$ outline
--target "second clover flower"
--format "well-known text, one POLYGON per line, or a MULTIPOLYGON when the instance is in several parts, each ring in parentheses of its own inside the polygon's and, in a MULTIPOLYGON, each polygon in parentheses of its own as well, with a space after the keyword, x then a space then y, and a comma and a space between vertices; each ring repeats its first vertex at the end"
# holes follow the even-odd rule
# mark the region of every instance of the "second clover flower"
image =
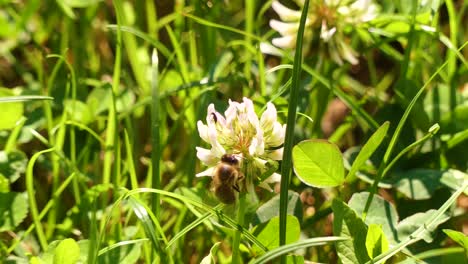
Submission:
MULTIPOLYGON (((306 22, 306 26, 304 34, 304 47, 310 49, 311 44, 314 36, 320 37, 320 43, 326 47, 326 51, 333 61, 342 65, 344 59, 352 64, 358 64, 357 54, 348 43, 345 32, 348 28, 359 26, 374 19, 378 13, 377 5, 371 0, 311 0, 306 22)), ((296 44, 296 37, 299 26, 301 12, 287 8, 276 0, 272 2, 272 7, 276 12, 282 21, 274 20, 270 21, 270 27, 279 32, 281 37, 272 39, 273 45, 282 48, 293 48, 296 44)), ((304 5, 304 0, 294 0, 301 9, 304 5)))

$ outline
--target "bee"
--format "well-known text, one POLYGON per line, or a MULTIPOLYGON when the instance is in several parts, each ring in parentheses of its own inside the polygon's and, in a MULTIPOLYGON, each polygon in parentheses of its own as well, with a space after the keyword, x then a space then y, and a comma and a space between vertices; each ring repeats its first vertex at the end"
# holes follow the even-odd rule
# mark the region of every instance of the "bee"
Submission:
POLYGON ((222 202, 226 204, 233 204, 236 200, 236 195, 235 191, 240 192, 240 188, 239 184, 244 178, 244 176, 240 170, 239 164, 239 160, 235 156, 231 154, 224 154, 221 158, 221 162, 217 165, 214 171, 212 179, 212 190, 217 198, 222 202))

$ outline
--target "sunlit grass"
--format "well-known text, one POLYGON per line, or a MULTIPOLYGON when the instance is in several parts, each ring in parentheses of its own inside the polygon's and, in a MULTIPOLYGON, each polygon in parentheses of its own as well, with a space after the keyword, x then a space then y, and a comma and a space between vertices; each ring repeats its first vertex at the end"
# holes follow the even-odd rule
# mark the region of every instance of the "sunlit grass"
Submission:
MULTIPOLYGON (((291 21, 306 28, 282 28, 297 41, 288 50, 272 46, 272 40, 281 36, 269 26, 270 20, 286 14, 273 10, 274 1, 233 0, 227 1, 118 1, 3 1, 0 8, 0 263, 170 263, 258 263, 304 261, 327 263, 396 263, 403 260, 433 263, 462 263, 466 256, 466 204, 468 169, 466 150, 468 142, 466 35, 464 24, 468 4, 463 1, 379 1, 378 16, 369 21, 346 25, 340 19, 339 41, 325 42, 325 33, 333 34, 333 30, 311 33, 312 17, 343 19, 332 7, 314 4, 313 10, 323 13, 300 18, 302 5, 286 0, 280 4, 297 11, 291 21), (224 204, 214 195, 211 177, 195 177, 208 168, 195 147, 203 147, 213 152, 217 142, 227 154, 236 154, 248 182, 239 182, 232 190, 236 198, 234 204, 224 204), (287 125, 280 145, 248 149, 253 139, 264 143, 280 133, 267 132, 265 123, 250 129, 258 134, 237 138, 247 138, 242 150, 230 147, 220 135, 232 129, 242 134, 265 113, 269 104, 275 105, 274 120, 287 125), (244 97, 252 100, 255 113, 242 118, 224 111, 234 102, 245 102, 244 97), (356 60, 347 58, 338 63, 332 49, 340 40, 356 52, 356 60), (224 118, 236 116, 245 126, 224 126, 206 110, 211 103, 224 118), (274 173, 282 174, 281 183, 271 184, 272 192, 257 187, 274 173), (269 160, 264 152, 284 150, 279 161, 269 160), (208 126, 209 140, 204 139, 198 121, 208 126), (381 234, 390 246, 374 241, 381 234), (260 158, 261 169, 251 165, 260 158)), ((317 22, 312 25, 335 25, 332 20, 317 22)), ((344 7, 357 1, 343 1, 344 7)), ((214 163, 222 163, 218 154, 214 163)))

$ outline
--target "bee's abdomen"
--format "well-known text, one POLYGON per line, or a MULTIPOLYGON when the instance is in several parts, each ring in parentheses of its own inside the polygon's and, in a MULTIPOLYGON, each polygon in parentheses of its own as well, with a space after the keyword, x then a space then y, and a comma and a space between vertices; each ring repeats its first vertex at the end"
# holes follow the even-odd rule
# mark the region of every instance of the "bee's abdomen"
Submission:
POLYGON ((214 191, 217 198, 222 202, 226 204, 232 204, 235 202, 236 198, 235 193, 232 187, 228 185, 220 185, 222 186, 218 186, 214 191))

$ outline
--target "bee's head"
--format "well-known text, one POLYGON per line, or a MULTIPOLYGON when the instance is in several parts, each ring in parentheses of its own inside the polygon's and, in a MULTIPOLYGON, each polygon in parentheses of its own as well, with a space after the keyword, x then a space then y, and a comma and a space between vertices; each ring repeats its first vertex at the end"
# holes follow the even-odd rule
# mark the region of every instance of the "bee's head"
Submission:
POLYGON ((238 159, 232 154, 225 154, 221 157, 221 161, 228 164, 233 165, 238 165, 239 163, 238 159))

